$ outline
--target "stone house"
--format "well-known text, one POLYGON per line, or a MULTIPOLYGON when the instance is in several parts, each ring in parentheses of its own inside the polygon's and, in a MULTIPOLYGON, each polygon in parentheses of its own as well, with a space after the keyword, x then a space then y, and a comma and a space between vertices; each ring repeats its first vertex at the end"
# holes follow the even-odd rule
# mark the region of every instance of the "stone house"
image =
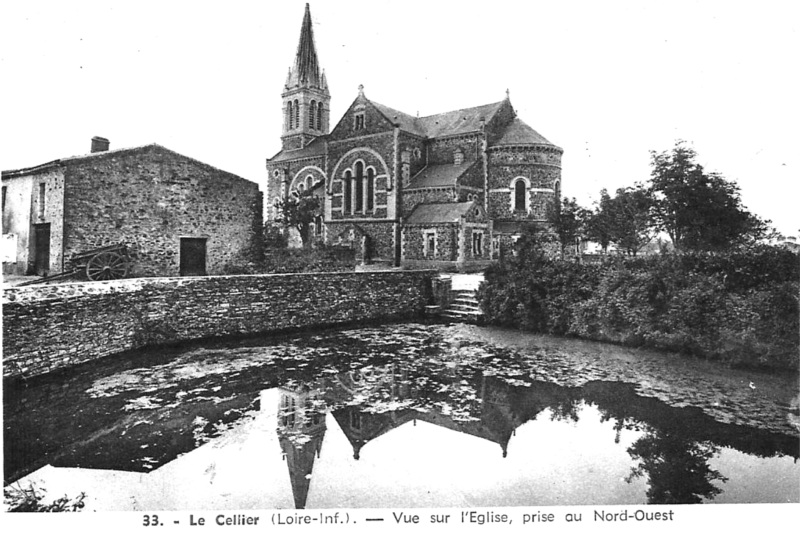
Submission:
POLYGON ((283 107, 282 149, 267 161, 267 202, 273 206, 306 183, 325 183, 322 233, 326 243, 350 234, 359 245, 358 256, 368 262, 399 266, 423 265, 458 270, 480 269, 513 243, 525 227, 545 227, 547 211, 560 197, 562 151, 517 117, 509 97, 494 103, 423 117, 409 115, 368 99, 362 88, 341 119, 330 129, 330 94, 325 73, 321 71, 314 42, 309 8, 307 3, 294 65, 289 71, 282 95, 283 107), (427 248, 432 236, 434 245, 427 248))
POLYGON ((165 276, 223 274, 228 267, 250 261, 260 248, 262 197, 257 184, 154 144, 135 148, 111 150, 105 138, 93 138, 91 154, 60 159, 33 167, 2 172, 4 274, 56 274, 68 270, 73 255, 102 247, 121 243, 127 245, 131 261, 129 276, 165 276))

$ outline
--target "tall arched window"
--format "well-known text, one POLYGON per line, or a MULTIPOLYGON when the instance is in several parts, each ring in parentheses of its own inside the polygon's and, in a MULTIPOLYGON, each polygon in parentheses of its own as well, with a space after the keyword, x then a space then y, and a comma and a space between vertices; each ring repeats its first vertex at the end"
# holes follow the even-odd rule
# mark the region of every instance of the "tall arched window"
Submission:
POLYGON ((560 199, 561 194, 560 181, 556 179, 554 186, 555 198, 556 202, 560 204, 561 200, 560 199))
POLYGON ((317 107, 316 105, 316 101, 312 99, 311 104, 309 110, 310 111, 309 116, 309 127, 310 129, 314 129, 315 125, 315 116, 317 107))
POLYGON ((356 162, 355 193, 355 212, 359 213, 363 211, 364 178, 364 167, 362 162, 356 162))
POLYGON ((344 175, 344 186, 343 190, 344 200, 344 212, 347 214, 351 213, 352 209, 352 176, 351 171, 347 170, 344 175))
POLYGON ((527 213, 527 201, 526 196, 527 194, 525 181, 520 179, 516 181, 514 189, 514 211, 520 213, 527 213))
POLYGON ((322 131, 323 127, 322 123, 323 111, 323 103, 319 101, 318 105, 317 116, 317 129, 322 131))
POLYGON ((292 101, 288 101, 287 114, 287 129, 289 130, 293 129, 293 118, 294 114, 293 109, 293 105, 292 101))
POLYGON ((306 189, 310 190, 312 188, 313 184, 313 177, 310 175, 309 174, 306 178, 306 189))
POLYGON ((370 167, 367 171, 367 180, 366 203, 367 201, 366 210, 368 212, 372 212, 374 208, 374 170, 370 167))
POLYGON ((300 125, 299 103, 297 99, 295 99, 294 102, 294 108, 295 116, 294 123, 295 127, 299 127, 300 125))

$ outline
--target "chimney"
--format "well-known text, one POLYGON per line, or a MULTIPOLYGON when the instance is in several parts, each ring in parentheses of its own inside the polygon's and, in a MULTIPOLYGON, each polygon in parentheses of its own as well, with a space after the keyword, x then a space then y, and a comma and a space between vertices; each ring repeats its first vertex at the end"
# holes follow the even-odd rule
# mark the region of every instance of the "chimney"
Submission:
POLYGON ((104 152, 109 150, 109 140, 105 138, 97 136, 94 136, 91 140, 91 153, 104 152))

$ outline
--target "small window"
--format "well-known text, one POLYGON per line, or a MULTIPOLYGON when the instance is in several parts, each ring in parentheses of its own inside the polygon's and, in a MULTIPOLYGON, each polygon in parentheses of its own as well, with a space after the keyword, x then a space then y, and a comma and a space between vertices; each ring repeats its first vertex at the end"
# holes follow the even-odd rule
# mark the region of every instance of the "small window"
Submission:
POLYGON ((364 114, 363 112, 355 115, 354 120, 354 128, 355 130, 359 130, 364 129, 365 125, 365 121, 364 114))
POLYGON ((483 254, 483 232, 479 231, 472 231, 472 253, 473 257, 481 257, 483 254))
POLYGON ((454 165, 461 165, 463 162, 464 156, 463 152, 459 149, 458 149, 454 151, 453 160, 454 158, 454 165))
POLYGON ((423 256, 426 258, 436 258, 436 235, 435 231, 426 231, 423 235, 423 256))
POLYGON ((309 174, 306 178, 306 189, 310 190, 311 188, 312 190, 313 182, 313 177, 310 175, 309 174))
POLYGON ((38 202, 38 215, 41 219, 45 216, 46 200, 46 183, 42 182, 39 183, 38 202))
POLYGON ((514 189, 514 211, 520 213, 527 213, 527 196, 526 185, 524 180, 520 179, 516 181, 514 189))

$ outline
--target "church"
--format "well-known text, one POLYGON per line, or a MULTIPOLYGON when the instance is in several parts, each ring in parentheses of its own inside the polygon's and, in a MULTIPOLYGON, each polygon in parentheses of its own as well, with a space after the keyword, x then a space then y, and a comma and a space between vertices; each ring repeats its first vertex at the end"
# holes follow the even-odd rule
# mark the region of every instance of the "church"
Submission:
POLYGON ((278 202, 290 195, 317 194, 322 209, 312 231, 325 244, 352 246, 360 263, 457 271, 478 271, 511 247, 526 226, 544 227, 549 207, 557 204, 560 194, 562 149, 547 140, 517 116, 508 94, 501 101, 424 117, 415 117, 369 99, 361 85, 355 99, 335 126, 330 123, 330 91, 316 52, 309 7, 306 3, 295 60, 288 74, 282 95, 283 112, 282 149, 266 161, 268 220, 279 220, 278 202))

